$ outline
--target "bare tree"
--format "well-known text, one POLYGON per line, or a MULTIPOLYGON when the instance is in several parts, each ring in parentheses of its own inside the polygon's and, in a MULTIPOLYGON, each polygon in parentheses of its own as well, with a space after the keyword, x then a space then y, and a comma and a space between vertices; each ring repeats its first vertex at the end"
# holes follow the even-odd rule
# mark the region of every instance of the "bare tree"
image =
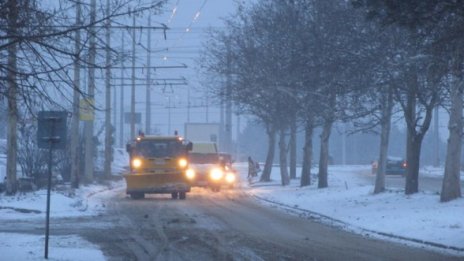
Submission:
MULTIPOLYGON (((429 71, 428 75, 432 75, 432 82, 438 83, 438 77, 445 75, 443 71, 447 69, 455 79, 462 78, 462 52, 461 48, 463 39, 461 34, 464 14, 464 10, 461 3, 453 1, 437 1, 433 0, 421 1, 390 1, 378 0, 374 1, 357 0, 353 3, 366 9, 366 17, 376 19, 380 24, 395 25, 407 28, 414 37, 413 41, 420 41, 423 45, 423 53, 432 55, 436 58, 442 58, 447 57, 450 62, 447 66, 441 65, 439 69, 434 68, 435 73, 429 71)), ((451 113, 449 125, 450 131, 450 137, 448 144, 447 157, 441 197, 441 201, 451 200, 460 196, 459 167, 461 159, 460 140, 462 133, 462 116, 462 85, 459 80, 454 80, 450 87, 453 98, 451 102, 451 113)), ((418 156, 408 156, 408 160, 413 160, 412 167, 409 162, 406 194, 417 192, 417 186, 418 156)), ((411 97, 408 109, 405 113, 408 124, 408 133, 410 138, 421 138, 426 130, 427 122, 431 116, 426 113, 423 127, 417 133, 411 128, 414 118, 409 117, 413 114, 413 101, 411 97)), ((409 149, 418 153, 417 142, 409 140, 409 149)))
POLYGON ((69 46, 74 40, 73 34, 77 31, 86 32, 91 26, 95 26, 111 18, 121 17, 131 13, 153 9, 157 9, 166 1, 158 1, 145 4, 141 1, 115 1, 111 12, 92 22, 87 21, 78 26, 70 17, 68 11, 77 1, 63 1, 59 7, 47 9, 41 6, 40 1, 14 0, 0 2, 0 55, 8 58, 6 63, 0 59, 0 75, 8 76, 0 79, 0 83, 7 86, 1 89, 1 93, 8 101, 8 131, 7 190, 8 194, 16 193, 17 124, 19 116, 17 106, 19 100, 31 113, 34 104, 40 101, 44 110, 50 108, 67 110, 73 102, 70 98, 73 91, 77 91, 80 95, 85 96, 85 92, 74 83, 68 72, 76 62, 89 66, 98 66, 94 64, 88 64, 80 53, 87 48, 87 37, 82 40, 80 49, 72 50, 69 46), (136 7, 129 10, 126 8, 132 5, 136 7), (56 99, 57 95, 61 99, 56 99))

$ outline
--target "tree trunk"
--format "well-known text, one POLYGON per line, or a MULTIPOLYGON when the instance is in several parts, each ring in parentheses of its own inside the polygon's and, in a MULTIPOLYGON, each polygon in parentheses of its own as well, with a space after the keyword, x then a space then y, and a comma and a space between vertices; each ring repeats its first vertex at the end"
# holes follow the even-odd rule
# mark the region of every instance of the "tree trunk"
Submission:
POLYGON ((446 202, 461 197, 460 167, 461 163, 461 139, 463 124, 462 120, 463 100, 462 102, 463 97, 462 82, 455 82, 452 87, 451 94, 451 109, 448 127, 450 134, 448 141, 444 176, 440 198, 440 202, 446 202))
POLYGON ((418 186, 419 181, 418 181, 420 162, 420 155, 423 138, 430 126, 434 108, 438 99, 438 94, 432 96, 429 104, 422 104, 425 108, 425 116, 422 115, 418 116, 416 112, 418 91, 418 75, 415 71, 411 76, 410 86, 404 113, 407 125, 407 162, 408 166, 406 172, 405 194, 409 195, 419 191, 418 186), (423 121, 421 125, 418 125, 419 117, 423 117, 423 121), (418 126, 420 130, 417 130, 418 126))
POLYGON ((405 194, 409 195, 418 192, 418 180, 420 161, 420 154, 422 141, 422 137, 419 135, 411 135, 408 131, 407 152, 407 162, 408 166, 406 172, 406 181, 405 194))
MULTIPOLYGON (((17 119, 18 115, 17 104, 17 96, 18 88, 16 80, 17 68, 17 45, 14 43, 8 46, 8 68, 7 72, 8 92, 8 122, 7 145, 7 166, 6 195, 14 195, 17 191, 17 149, 17 119)), ((16 0, 9 0, 8 5, 8 35, 16 35, 17 30, 18 8, 18 4, 16 0)), ((16 41, 14 37, 11 41, 16 41)))
POLYGON ((279 160, 280 166, 281 180, 281 184, 284 186, 288 185, 290 180, 288 172, 287 159, 287 148, 285 130, 281 129, 279 133, 279 160))
POLYGON ((266 162, 265 162, 262 174, 261 173, 260 181, 267 182, 271 181, 270 177, 271 173, 275 151, 276 136, 275 138, 276 131, 272 129, 273 130, 268 131, 268 149, 266 158, 266 162))
POLYGON ((293 119, 290 129, 290 139, 289 143, 290 153, 290 179, 296 179, 296 172, 297 154, 297 148, 296 144, 297 140, 297 133, 296 135, 297 130, 296 119, 293 119))
POLYGON ((300 185, 301 187, 305 186, 309 186, 311 183, 311 176, 312 154, 312 147, 313 147, 312 143, 313 129, 314 129, 313 125, 311 121, 306 122, 305 131, 305 139, 303 161, 302 171, 301 176, 300 185))
POLYGON ((374 194, 377 194, 385 191, 385 177, 386 163, 388 151, 389 140, 389 136, 391 125, 391 118, 393 103, 393 99, 392 94, 390 86, 387 94, 383 94, 383 100, 381 126, 381 136, 379 157, 375 183, 374 194))
POLYGON ((328 187, 328 170, 329 148, 329 139, 333 122, 331 119, 326 119, 324 123, 323 130, 321 136, 320 154, 319 165, 318 184, 318 188, 324 188, 328 187))

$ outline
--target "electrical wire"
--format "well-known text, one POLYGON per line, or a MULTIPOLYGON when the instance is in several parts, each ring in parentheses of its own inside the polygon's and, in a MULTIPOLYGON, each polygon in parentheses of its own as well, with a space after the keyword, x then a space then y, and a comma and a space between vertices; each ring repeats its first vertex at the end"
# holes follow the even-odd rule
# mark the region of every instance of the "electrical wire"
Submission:
MULTIPOLYGON (((189 24, 184 30, 181 34, 174 42, 171 46, 168 47, 168 49, 172 49, 176 48, 185 37, 188 34, 186 33, 190 33, 192 30, 193 25, 195 24, 200 17, 202 11, 206 4, 207 4, 208 0, 203 0, 203 1, 199 8, 198 8, 189 24)), ((161 59, 166 60, 169 58, 166 55, 161 59)), ((177 1, 177 5, 179 2, 179 0, 177 1)), ((177 11, 177 7, 176 5, 176 9, 177 11)))

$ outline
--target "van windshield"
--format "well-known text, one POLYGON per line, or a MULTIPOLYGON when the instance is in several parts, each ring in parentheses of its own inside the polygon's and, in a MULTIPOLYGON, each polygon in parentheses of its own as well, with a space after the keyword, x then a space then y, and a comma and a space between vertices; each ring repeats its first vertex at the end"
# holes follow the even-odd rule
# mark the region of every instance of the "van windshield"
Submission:
POLYGON ((219 162, 219 158, 218 154, 212 153, 190 153, 189 156, 190 162, 196 164, 214 164, 219 162))
POLYGON ((179 141, 169 140, 143 140, 136 143, 134 154, 140 156, 151 158, 166 157, 175 157, 180 156, 185 154, 185 150, 184 150, 182 145, 179 141))

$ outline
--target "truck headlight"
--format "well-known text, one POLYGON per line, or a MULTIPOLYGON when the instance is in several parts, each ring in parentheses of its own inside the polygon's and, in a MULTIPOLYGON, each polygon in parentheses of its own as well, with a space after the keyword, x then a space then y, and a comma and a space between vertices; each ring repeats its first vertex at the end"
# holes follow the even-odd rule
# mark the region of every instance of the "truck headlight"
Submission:
POLYGON ((222 170, 218 168, 215 168, 210 171, 210 175, 211 179, 216 181, 222 179, 223 177, 223 172, 222 170))
POLYGON ((134 158, 132 161, 132 167, 136 169, 140 168, 142 165, 142 160, 138 158, 134 158))
POLYGON ((183 168, 187 167, 188 163, 188 161, 186 159, 182 158, 178 160, 178 165, 182 168, 183 168))
POLYGON ((190 180, 193 180, 195 178, 196 174, 194 170, 192 169, 187 169, 186 173, 186 177, 190 180))

